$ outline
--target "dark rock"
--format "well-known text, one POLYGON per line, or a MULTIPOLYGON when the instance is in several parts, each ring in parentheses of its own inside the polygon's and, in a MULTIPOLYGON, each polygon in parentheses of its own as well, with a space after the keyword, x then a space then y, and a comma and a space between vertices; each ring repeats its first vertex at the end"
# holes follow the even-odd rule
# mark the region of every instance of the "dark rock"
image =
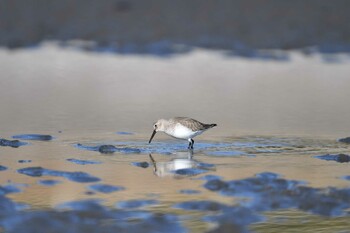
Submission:
POLYGON ((0 171, 8 170, 7 169, 7 167, 0 165, 0 171))
POLYGON ((147 162, 133 162, 132 165, 138 167, 144 168, 148 168, 150 164, 147 162))
POLYGON ((55 180, 39 180, 38 183, 39 184, 46 186, 53 186, 57 184, 61 183, 61 181, 55 180))
POLYGON ((50 135, 33 134, 19 134, 21 135, 16 135, 12 136, 12 138, 26 140, 32 140, 47 141, 51 140, 54 138, 50 135))
POLYGON ((30 167, 26 168, 18 169, 17 172, 23 174, 30 176, 37 177, 39 177, 43 175, 45 169, 41 167, 30 167))
POLYGON ((345 154, 328 154, 324 155, 316 156, 314 157, 317 158, 324 160, 331 161, 335 161, 340 163, 349 162, 350 162, 350 156, 345 154))
POLYGON ((113 153, 117 151, 117 148, 115 146, 111 145, 103 145, 99 147, 98 150, 100 153, 107 154, 113 153))
POLYGON ((79 143, 74 146, 80 149, 92 151, 97 151, 103 154, 111 154, 117 152, 125 154, 141 153, 141 150, 136 148, 122 147, 117 147, 113 145, 107 145, 93 146, 83 145, 79 143))
POLYGON ((28 163, 32 162, 32 160, 18 160, 18 163, 28 163))
POLYGON ((346 143, 350 144, 350 137, 348 137, 344 138, 338 139, 339 142, 346 143))
POLYGON ((17 148, 21 146, 26 145, 27 143, 19 141, 20 140, 14 140, 0 139, 0 146, 7 146, 15 148, 17 148))

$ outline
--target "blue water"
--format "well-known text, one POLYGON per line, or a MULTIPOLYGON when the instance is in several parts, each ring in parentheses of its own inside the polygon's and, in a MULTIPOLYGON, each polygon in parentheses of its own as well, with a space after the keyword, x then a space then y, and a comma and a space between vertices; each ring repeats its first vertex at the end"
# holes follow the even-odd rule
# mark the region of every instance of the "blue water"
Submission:
MULTIPOLYGON (((15 154, 14 159, 7 155, 0 166, 1 175, 10 177, 0 185, 0 206, 2 210, 0 217, 0 226, 8 232, 37 232, 48 231, 57 232, 69 229, 73 232, 198 232, 214 230, 209 227, 212 222, 217 230, 248 232, 257 227, 268 225, 270 220, 266 217, 266 213, 278 215, 282 211, 299 211, 305 215, 327 220, 331 222, 340 217, 349 220, 350 196, 349 186, 328 184, 320 187, 313 186, 311 182, 318 181, 313 174, 305 179, 290 178, 294 173, 288 173, 289 169, 303 172, 321 167, 329 167, 335 174, 327 174, 333 181, 348 182, 349 178, 347 157, 348 145, 338 142, 300 139, 296 138, 251 137, 222 141, 196 141, 194 150, 186 150, 187 145, 181 141, 158 141, 151 144, 141 141, 106 141, 102 140, 62 141, 58 138, 44 142, 34 142, 24 147, 3 147, 15 154), (44 199, 42 188, 58 196, 72 194, 73 200, 63 201, 56 205, 43 208, 38 203, 44 199), (33 149, 37 150, 43 146, 65 149, 56 154, 45 153, 43 158, 31 154, 31 159, 27 159, 20 150, 33 149), (38 201, 18 200, 16 195, 29 193, 39 191, 38 201), (24 184, 16 184, 18 179, 28 181, 24 184), (195 223, 201 230, 188 227, 195 223), (37 220, 46 224, 34 224, 37 220), (60 164, 54 169, 54 163, 60 164), (49 163, 42 161, 45 157, 49 163)), ((122 134, 122 137, 132 137, 134 134, 122 134)), ((341 229, 347 229, 344 223, 341 229)), ((275 232, 282 231, 277 227, 275 232)))

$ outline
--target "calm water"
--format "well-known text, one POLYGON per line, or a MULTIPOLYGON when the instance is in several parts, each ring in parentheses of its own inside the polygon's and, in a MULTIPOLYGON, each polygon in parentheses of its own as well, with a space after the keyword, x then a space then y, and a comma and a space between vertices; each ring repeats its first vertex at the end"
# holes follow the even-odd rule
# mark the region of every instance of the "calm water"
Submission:
POLYGON ((219 52, 197 51, 190 54, 165 58, 146 56, 124 56, 100 53, 90 53, 46 45, 40 48, 12 51, 0 50, 0 99, 1 113, 0 138, 11 139, 14 134, 51 134, 54 140, 44 141, 19 139, 29 144, 17 148, 0 147, 1 165, 8 168, 0 171, 1 198, 0 203, 6 209, 0 216, 0 225, 9 232, 37 232, 41 230, 39 221, 45 221, 52 226, 57 222, 74 232, 111 232, 117 229, 121 231, 200 232, 221 229, 231 231, 282 232, 346 232, 350 229, 348 212, 350 200, 348 163, 324 160, 314 156, 349 153, 349 145, 337 142, 337 138, 350 136, 350 110, 347 106, 350 86, 348 59, 339 54, 341 60, 335 63, 326 62, 319 56, 304 57, 296 52, 288 54, 288 61, 248 60, 231 57, 219 52), (194 153, 186 151, 187 143, 157 134, 151 145, 147 143, 152 131, 152 123, 160 117, 189 116, 219 126, 196 138, 194 153), (117 151, 111 155, 98 152, 101 145, 113 145, 117 151))

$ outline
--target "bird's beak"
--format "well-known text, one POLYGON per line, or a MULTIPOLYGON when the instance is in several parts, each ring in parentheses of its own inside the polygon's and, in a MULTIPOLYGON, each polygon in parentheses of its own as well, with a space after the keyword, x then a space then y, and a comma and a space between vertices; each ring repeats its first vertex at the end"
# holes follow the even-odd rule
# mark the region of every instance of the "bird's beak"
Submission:
POLYGON ((154 130, 149 141, 150 144, 152 140, 156 133, 156 130, 154 130))

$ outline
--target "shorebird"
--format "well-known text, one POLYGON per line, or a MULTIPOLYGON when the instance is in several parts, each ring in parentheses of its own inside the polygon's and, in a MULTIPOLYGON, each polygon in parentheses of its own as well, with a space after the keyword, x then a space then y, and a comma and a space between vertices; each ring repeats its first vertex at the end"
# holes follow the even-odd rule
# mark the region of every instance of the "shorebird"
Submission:
POLYGON ((188 149, 193 149, 194 142, 193 138, 198 135, 202 134, 205 131, 218 125, 214 124, 205 124, 198 121, 194 119, 186 117, 175 117, 167 120, 163 119, 158 120, 153 126, 154 130, 149 141, 150 144, 157 131, 163 132, 169 135, 178 139, 183 139, 189 141, 188 149))

